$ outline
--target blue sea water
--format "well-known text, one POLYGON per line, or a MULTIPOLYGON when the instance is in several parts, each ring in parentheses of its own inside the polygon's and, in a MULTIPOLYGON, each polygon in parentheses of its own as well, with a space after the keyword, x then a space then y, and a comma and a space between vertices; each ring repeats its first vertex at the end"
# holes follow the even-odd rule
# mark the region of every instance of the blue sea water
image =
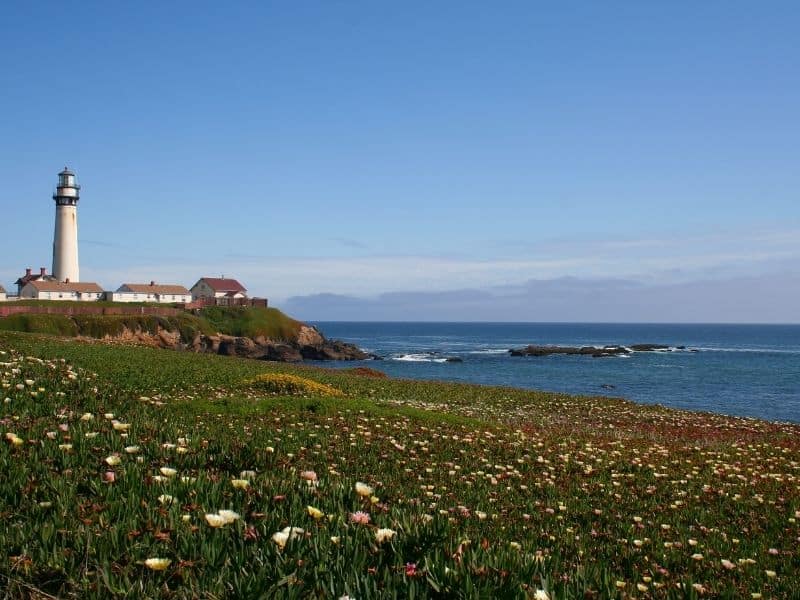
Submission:
MULTIPOLYGON (((315 324, 327 337, 345 340, 385 358, 381 361, 370 361, 367 365, 397 377, 457 381, 591 395, 616 396, 643 403, 781 421, 800 422, 800 325, 494 323, 422 323, 320 322, 315 324), (628 357, 598 358, 583 356, 511 357, 507 350, 531 344, 577 346, 629 345, 638 343, 653 343, 685 347, 698 351, 636 352, 628 357), (447 357, 458 357, 464 362, 446 362, 447 357)), ((337 363, 337 367, 353 367, 353 363, 337 363)))

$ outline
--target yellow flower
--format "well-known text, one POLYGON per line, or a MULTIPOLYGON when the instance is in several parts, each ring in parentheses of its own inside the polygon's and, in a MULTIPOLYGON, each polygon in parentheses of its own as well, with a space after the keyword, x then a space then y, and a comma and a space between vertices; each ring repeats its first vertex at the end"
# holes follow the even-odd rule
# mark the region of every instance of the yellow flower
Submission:
POLYGON ((86 412, 82 415, 80 419, 82 421, 89 421, 93 419, 94 419, 94 415, 91 413, 86 412))
POLYGON ((362 482, 357 482, 355 485, 355 490, 358 495, 362 497, 371 497, 374 491, 373 488, 366 484, 362 482))
POLYGON ((239 489, 243 489, 243 490, 248 488, 250 484, 248 480, 246 479, 233 479, 231 482, 234 488, 239 489))
POLYGON ((167 467, 162 467, 158 470, 160 470, 161 474, 165 476, 166 477, 172 477, 176 475, 177 474, 177 470, 173 468, 167 467))
POLYGON ((310 516, 315 519, 320 519, 324 517, 324 513, 320 510, 314 507, 309 505, 308 507, 307 505, 307 511, 310 516))
POLYGON ((112 420, 112 426, 115 431, 126 431, 132 426, 128 423, 122 423, 118 421, 114 420, 113 422, 112 420))
POLYGON ((765 574, 768 578, 772 578, 776 577, 776 572, 771 570, 765 570, 765 574))
POLYGON ((166 569, 171 563, 171 559, 161 558, 152 558, 145 560, 145 565, 150 569, 156 571, 161 571, 166 569))
POLYGON ((121 460, 119 456, 117 455, 111 455, 105 458, 105 462, 110 466, 115 466, 120 464, 121 460))
POLYGON ((703 554, 699 553, 696 553, 692 555, 691 558, 696 561, 702 561, 704 557, 703 554))

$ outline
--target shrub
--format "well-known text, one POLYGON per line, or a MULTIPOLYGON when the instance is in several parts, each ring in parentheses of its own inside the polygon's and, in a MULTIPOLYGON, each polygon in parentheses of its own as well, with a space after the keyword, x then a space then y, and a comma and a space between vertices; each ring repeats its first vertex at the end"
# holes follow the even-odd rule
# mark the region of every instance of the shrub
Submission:
POLYGON ((340 390, 329 385, 323 384, 313 380, 290 374, 269 373, 260 375, 247 383, 261 390, 275 395, 290 396, 316 396, 343 397, 345 394, 340 390))

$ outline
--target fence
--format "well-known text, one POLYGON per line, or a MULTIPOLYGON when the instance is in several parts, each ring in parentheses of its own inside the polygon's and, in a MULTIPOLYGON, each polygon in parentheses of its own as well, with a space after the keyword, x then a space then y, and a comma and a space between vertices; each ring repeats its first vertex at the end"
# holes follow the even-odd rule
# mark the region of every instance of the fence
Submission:
POLYGON ((0 305, 0 317, 5 317, 16 314, 50 314, 73 315, 141 315, 174 316, 184 314, 185 310, 178 308, 150 306, 131 306, 127 307, 119 306, 34 306, 0 305))

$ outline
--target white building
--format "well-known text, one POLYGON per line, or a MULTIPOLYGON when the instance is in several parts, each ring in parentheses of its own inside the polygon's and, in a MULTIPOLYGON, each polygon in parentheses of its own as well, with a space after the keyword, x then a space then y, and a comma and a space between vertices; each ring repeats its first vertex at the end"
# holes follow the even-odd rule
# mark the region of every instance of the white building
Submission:
POLYGON ((66 167, 58 175, 58 185, 53 198, 56 204, 56 212, 53 248, 53 259, 52 274, 58 282, 79 282, 77 210, 80 186, 76 184, 75 174, 66 167))
POLYGON ((106 294, 107 299, 116 302, 141 302, 164 303, 190 303, 192 300, 192 296, 189 290, 183 286, 172 284, 157 284, 152 281, 148 284, 139 284, 127 283, 123 284, 114 292, 106 294))
POLYGON ((20 299, 60 300, 83 301, 97 301, 102 299, 103 295, 103 290, 98 284, 86 282, 66 282, 39 280, 34 280, 27 283, 22 289, 20 293, 20 299))
POLYGON ((7 295, 6 290, 2 287, 4 286, 0 285, 0 302, 5 302, 7 299, 7 295))
POLYGON ((222 277, 220 278, 213 278, 203 277, 191 289, 191 293, 194 300, 211 298, 220 299, 225 298, 229 300, 234 300, 242 299, 247 297, 247 290, 237 280, 222 277))

